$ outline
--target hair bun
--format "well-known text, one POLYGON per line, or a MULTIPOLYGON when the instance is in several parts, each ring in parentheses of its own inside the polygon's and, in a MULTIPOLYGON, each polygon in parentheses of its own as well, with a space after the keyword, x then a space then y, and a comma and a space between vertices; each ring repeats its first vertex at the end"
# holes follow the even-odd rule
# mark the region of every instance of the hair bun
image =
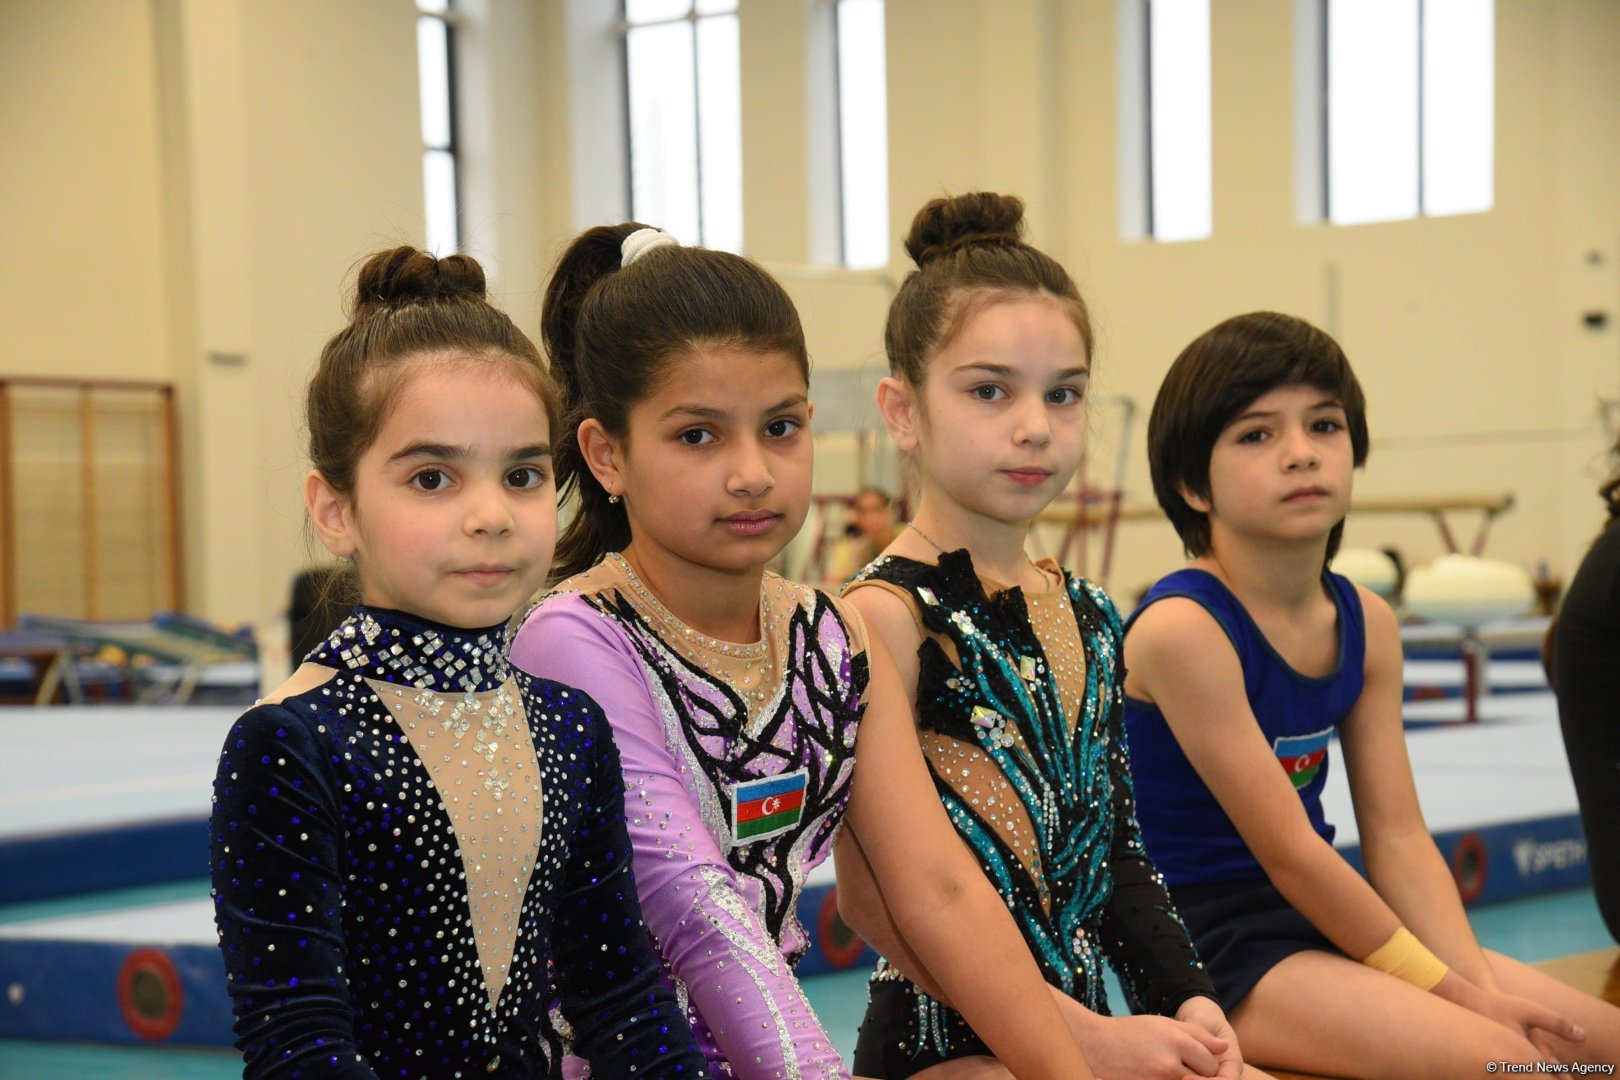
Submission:
POLYGON ((485 297, 486 283, 484 271, 477 261, 468 256, 457 254, 440 258, 407 245, 371 256, 362 267, 358 278, 356 312, 374 306, 397 306, 448 299, 463 295, 481 299, 485 297))
POLYGON ((905 248, 919 268, 938 258, 974 244, 992 244, 1012 246, 1022 242, 1024 204, 1017 196, 985 192, 976 192, 931 200, 917 212, 905 241, 905 248))

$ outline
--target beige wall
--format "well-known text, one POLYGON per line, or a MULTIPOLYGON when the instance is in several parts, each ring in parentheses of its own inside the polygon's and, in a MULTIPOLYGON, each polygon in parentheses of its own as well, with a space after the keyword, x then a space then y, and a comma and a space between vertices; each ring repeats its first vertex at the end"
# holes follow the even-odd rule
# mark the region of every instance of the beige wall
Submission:
MULTIPOLYGON (((1602 464, 1595 395, 1615 396, 1620 357, 1614 327, 1595 335, 1578 324, 1586 305, 1612 307, 1620 287, 1615 265, 1620 227, 1620 64, 1588 43, 1620 40, 1620 6, 1600 0, 1498 0, 1496 207, 1486 214, 1341 228, 1295 224, 1293 205, 1291 0, 1214 4, 1215 235, 1205 243, 1175 245, 1125 243, 1116 239, 1112 170, 1084 168, 1107 138, 1111 106, 1086 111, 1103 122, 1092 138, 1069 143, 1069 173, 1089 177, 1078 194, 1077 227, 1066 234, 1068 255, 1084 267, 1107 341, 1104 387, 1128 392, 1146 408, 1169 361, 1189 339, 1226 315, 1263 306, 1292 312, 1326 325, 1341 339, 1368 392, 1375 448, 1359 490, 1372 495, 1405 495, 1507 488, 1519 505, 1496 526, 1490 551, 1505 557, 1568 568, 1596 527, 1595 481, 1602 464), (1605 266, 1586 275, 1584 298, 1559 279, 1587 248, 1605 252, 1605 266)), ((1064 34, 1092 46, 1069 70, 1075 102, 1111 101, 1110 5, 1086 5, 1064 34)), ((1439 553, 1437 533, 1421 518, 1352 520, 1347 543, 1398 544, 1416 561, 1439 553)), ((1178 553, 1167 528, 1134 527, 1115 580, 1122 585, 1148 579, 1178 553)), ((1129 487, 1148 491, 1139 428, 1129 487)))
MULTIPOLYGON (((1603 0, 1498 0, 1496 208, 1485 214, 1343 228, 1298 224, 1294 201, 1293 0, 1217 0, 1213 7, 1214 236, 1198 243, 1158 244, 1121 240, 1116 160, 1115 4, 1032 0, 889 0, 891 190, 897 236, 914 208, 936 193, 982 186, 1019 192, 1027 199, 1033 236, 1076 271, 1099 324, 1098 391, 1132 398, 1140 407, 1128 454, 1127 486, 1133 497, 1150 500, 1143 432, 1157 383, 1180 347, 1223 317, 1260 307, 1290 311, 1330 328, 1344 344, 1368 391, 1375 450, 1358 490, 1379 497, 1510 490, 1519 504, 1493 528, 1490 553, 1568 572, 1596 527, 1599 507, 1592 490, 1607 468, 1596 403, 1620 392, 1620 351, 1615 326, 1592 332, 1579 319, 1588 308, 1612 310, 1620 291, 1620 67, 1610 46, 1620 38, 1620 6, 1603 0)), ((1124 596, 1179 561, 1179 546, 1167 525, 1122 525, 1113 583, 1124 596)), ((1414 562, 1440 553, 1439 533, 1422 517, 1369 517, 1351 522, 1347 543, 1399 545, 1414 562)), ((1117 412, 1098 410, 1095 446, 1104 471, 1120 433, 1117 412)), ((1453 524, 1466 542, 1478 517, 1462 513, 1453 524)))
POLYGON ((165 275, 163 271, 162 170, 152 17, 146 4, 14 0, 0 5, 0 100, 6 102, 0 157, 0 235, 7 250, 0 267, 0 373, 23 375, 69 373, 83 376, 169 378, 175 374, 167 346, 165 275))
MULTIPOLYGON (((892 233, 928 196, 982 186, 1026 197, 1034 238, 1077 272, 1100 324, 1099 391, 1149 405, 1160 376, 1182 344, 1224 316, 1259 307, 1291 310, 1338 333, 1370 392, 1375 447, 1361 491, 1389 495, 1511 488, 1520 502, 1494 532, 1493 553, 1568 570, 1596 523, 1595 481, 1605 467, 1595 398, 1620 392, 1618 332, 1583 328, 1579 315, 1620 298, 1620 62, 1620 5, 1608 0, 1498 0, 1497 208, 1483 215, 1344 228, 1295 223, 1292 0, 1214 0, 1215 237, 1201 243, 1161 245, 1119 239, 1113 0, 888 0, 892 233)), ((408 0, 8 0, 0 5, 0 100, 8 101, 0 166, 0 373, 172 379, 181 387, 189 606, 213 618, 265 620, 284 603, 287 579, 306 556, 301 530, 298 395, 321 343, 337 326, 355 261, 380 245, 421 240, 413 17, 408 0), (210 362, 210 352, 244 355, 239 367, 210 362)), ((469 1, 467 113, 470 247, 496 269, 495 294, 530 328, 542 275, 573 228, 605 213, 589 157, 615 133, 590 114, 580 88, 616 75, 599 64, 570 65, 567 43, 587 25, 593 0, 469 1)), ((816 362, 826 369, 874 361, 881 348, 880 317, 892 280, 803 268, 817 244, 810 208, 826 170, 814 140, 812 0, 742 0, 746 227, 750 252, 778 267, 802 306, 816 362)), ((1167 526, 1125 525, 1113 582, 1122 596, 1178 561, 1167 526)), ((1433 529, 1419 519, 1353 521, 1350 542, 1399 544, 1417 561, 1439 550, 1433 529)), ((834 444, 820 465, 823 487, 852 482, 854 451, 834 444)), ((1142 415, 1128 451, 1132 495, 1147 498, 1142 415)), ((1119 430, 1100 410, 1099 459, 1119 430)))
POLYGON ((6 326, 0 373, 172 380, 179 390, 188 607, 216 619, 264 621, 284 604, 290 576, 308 555, 302 532, 298 398, 320 345, 342 322, 343 287, 358 258, 382 245, 421 240, 421 201, 413 15, 395 0, 275 0, 10 0, 0 7, 0 83, 8 103, 0 228, 12 251, 0 268, 0 323, 6 326), (212 361, 215 353, 241 358, 235 365, 212 361))

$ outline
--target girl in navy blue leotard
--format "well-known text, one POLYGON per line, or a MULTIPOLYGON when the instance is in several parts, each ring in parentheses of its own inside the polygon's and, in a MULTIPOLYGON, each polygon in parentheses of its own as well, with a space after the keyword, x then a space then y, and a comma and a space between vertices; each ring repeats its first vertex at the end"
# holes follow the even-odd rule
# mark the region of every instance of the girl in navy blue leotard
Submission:
POLYGON ((216 775, 210 830, 215 912, 247 1077, 284 1078, 561 1077, 564 1037, 593 1054, 604 1076, 701 1077, 709 1073, 673 993, 664 986, 637 906, 618 757, 603 712, 580 691, 512 669, 505 654, 504 624, 547 576, 557 527, 549 453, 557 401, 535 347, 486 299, 477 263, 401 248, 372 257, 361 270, 353 322, 327 344, 309 390, 310 473, 305 498, 314 530, 332 554, 352 561, 363 601, 280 688, 240 718, 227 738, 216 775))

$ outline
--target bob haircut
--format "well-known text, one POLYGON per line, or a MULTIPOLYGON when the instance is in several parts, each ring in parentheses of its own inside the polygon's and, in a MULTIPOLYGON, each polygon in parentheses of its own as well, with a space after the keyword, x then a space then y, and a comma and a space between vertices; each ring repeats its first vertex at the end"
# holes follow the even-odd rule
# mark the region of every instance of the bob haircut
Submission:
MULTIPOLYGON (((1273 312, 1257 312, 1229 318, 1198 337, 1181 352, 1166 375, 1154 403, 1147 434, 1151 478, 1156 499, 1169 518, 1189 556, 1198 557, 1210 551, 1211 533, 1207 515, 1188 504, 1182 490, 1209 499, 1209 465, 1214 445, 1225 427, 1256 399, 1279 387, 1309 385, 1332 395, 1345 412, 1356 468, 1366 463, 1369 441, 1364 393, 1343 352, 1332 337, 1303 320, 1273 312)), ((1338 550, 1344 525, 1340 520, 1330 534, 1325 557, 1331 559, 1338 550)))

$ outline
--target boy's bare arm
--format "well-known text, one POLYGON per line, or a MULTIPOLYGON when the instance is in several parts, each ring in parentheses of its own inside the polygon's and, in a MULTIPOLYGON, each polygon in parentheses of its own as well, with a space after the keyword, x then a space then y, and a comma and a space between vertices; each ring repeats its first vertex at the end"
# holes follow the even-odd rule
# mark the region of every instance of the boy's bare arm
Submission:
MULTIPOLYGON (((1279 892, 1346 955, 1362 960, 1390 939, 1402 922, 1382 896, 1310 828, 1303 806, 1266 743, 1247 701, 1240 666, 1229 641, 1211 616, 1191 600, 1168 597, 1138 616, 1126 640, 1127 692, 1156 701, 1189 760, 1224 809, 1279 892)), ((1476 982, 1460 971, 1449 971, 1432 992, 1521 1032, 1539 1027, 1565 1038, 1578 1039, 1573 1023, 1539 1005, 1476 982)), ((1364 777, 1381 769, 1397 771, 1387 740, 1357 750, 1357 765, 1364 777)), ((1374 694, 1387 694, 1387 629, 1377 629, 1374 694)), ((1398 758, 1411 788, 1402 741, 1398 758)))
POLYGON ((1458 973, 1484 989, 1496 989, 1495 980, 1465 914, 1453 878, 1424 821, 1408 756, 1401 713, 1403 674, 1398 621, 1387 603, 1365 589, 1358 589, 1366 616, 1367 653, 1364 690, 1340 730, 1344 762, 1353 800, 1363 856, 1371 883, 1407 927, 1431 950, 1458 973))
POLYGON ((1157 704, 1184 753, 1239 832, 1278 891, 1347 955, 1362 959, 1387 941, 1400 925, 1398 917, 1363 878, 1314 831, 1299 798, 1267 742, 1247 700, 1241 666, 1229 639, 1211 615, 1191 599, 1172 597, 1157 602, 1137 616, 1125 640, 1126 694, 1157 704))

